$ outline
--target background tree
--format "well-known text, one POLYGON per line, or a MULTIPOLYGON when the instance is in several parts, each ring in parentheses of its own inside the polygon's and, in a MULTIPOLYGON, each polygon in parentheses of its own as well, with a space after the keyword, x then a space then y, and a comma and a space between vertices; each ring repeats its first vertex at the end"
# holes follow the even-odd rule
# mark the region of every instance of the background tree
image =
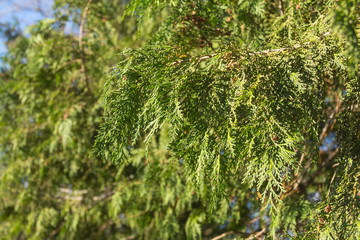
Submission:
MULTIPOLYGON (((237 236, 242 237, 241 232, 253 233, 255 237, 268 236, 275 239, 287 233, 299 239, 359 239, 359 192, 358 188, 359 166, 359 94, 358 63, 359 55, 358 36, 359 2, 354 0, 338 1, 215 1, 141 1, 133 0, 126 13, 139 15, 141 21, 149 10, 153 13, 164 11, 168 13, 156 34, 143 48, 124 52, 122 61, 113 70, 104 88, 105 119, 95 145, 95 153, 110 162, 119 163, 124 166, 133 161, 132 154, 141 144, 145 144, 145 153, 152 150, 151 139, 164 129, 168 129, 169 138, 168 149, 169 160, 172 164, 183 163, 187 184, 196 184, 196 193, 207 208, 205 212, 193 212, 202 226, 198 231, 199 235, 205 236, 213 213, 223 208, 224 199, 234 198, 238 208, 229 209, 229 224, 219 230, 227 232, 217 238, 237 236), (129 144, 135 148, 128 155, 129 144)), ((155 160, 146 157, 150 170, 155 160)), ((187 238, 195 237, 189 230, 187 238)), ((179 216, 175 210, 170 216, 179 216)))
MULTIPOLYGON (((9 51, 2 59, 0 90, 1 107, 0 114, 0 149, 1 153, 0 182, 0 239, 85 239, 118 238, 121 231, 118 227, 113 227, 110 207, 111 199, 116 183, 116 175, 119 169, 89 156, 102 111, 99 99, 99 89, 103 85, 107 69, 114 64, 114 53, 129 46, 134 47, 140 46, 144 40, 138 40, 136 22, 135 18, 126 18, 121 20, 125 6, 123 1, 54 1, 53 19, 45 19, 28 29, 28 33, 24 34, 17 28, 12 29, 3 25, 4 34, 9 51)), ((143 29, 151 29, 153 22, 149 22, 143 29)))

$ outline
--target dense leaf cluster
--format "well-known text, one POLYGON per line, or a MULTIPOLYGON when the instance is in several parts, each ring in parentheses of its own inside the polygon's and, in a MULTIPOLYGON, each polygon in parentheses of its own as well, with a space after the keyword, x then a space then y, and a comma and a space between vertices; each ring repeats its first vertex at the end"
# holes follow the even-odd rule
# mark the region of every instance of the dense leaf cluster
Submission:
POLYGON ((165 125, 169 127, 169 154, 172 161, 183 161, 188 181, 195 183, 202 199, 215 206, 225 196, 229 196, 231 187, 227 176, 236 176, 241 182, 255 188, 265 207, 270 206, 270 216, 275 217, 269 229, 274 238, 280 228, 291 228, 301 235, 321 234, 324 238, 347 238, 356 236, 358 219, 357 211, 349 215, 350 208, 357 206, 358 192, 356 187, 358 167, 354 162, 358 158, 357 131, 358 103, 357 53, 358 49, 356 26, 357 22, 358 4, 355 0, 338 3, 330 1, 317 3, 310 1, 284 3, 280 0, 280 6, 270 1, 241 1, 237 3, 226 1, 173 1, 155 4, 151 1, 133 1, 129 13, 149 8, 158 10, 167 9, 169 16, 154 38, 143 49, 125 51, 121 62, 114 69, 104 89, 105 119, 97 139, 95 151, 110 161, 123 163, 127 161, 126 146, 144 141, 147 150, 149 141, 165 125), (319 189, 314 192, 320 195, 319 209, 325 206, 334 210, 313 213, 308 223, 314 230, 303 228, 306 222, 299 219, 301 215, 316 206, 299 201, 294 205, 294 196, 309 198, 315 187, 319 189), (337 140, 330 140, 335 133, 337 140), (354 194, 350 200, 349 192, 354 194), (330 142, 332 147, 325 146, 330 142))
POLYGON ((0 88, 0 239, 242 239, 263 238, 276 239, 290 237, 297 239, 359 239, 359 186, 360 82, 358 78, 358 36, 359 3, 355 0, 334 1, 262 0, 249 1, 201 0, 132 1, 58 0, 54 3, 53 19, 44 19, 30 28, 25 36, 16 28, 2 24, 9 51, 2 59, 0 88))

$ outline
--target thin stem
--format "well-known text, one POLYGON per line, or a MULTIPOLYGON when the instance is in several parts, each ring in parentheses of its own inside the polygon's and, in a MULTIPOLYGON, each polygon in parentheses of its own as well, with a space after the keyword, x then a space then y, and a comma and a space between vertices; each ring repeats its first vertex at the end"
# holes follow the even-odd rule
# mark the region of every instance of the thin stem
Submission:
POLYGON ((82 38, 83 40, 84 27, 87 14, 88 10, 90 5, 93 0, 89 0, 86 5, 83 11, 83 14, 81 20, 79 34, 79 45, 81 57, 81 71, 83 72, 87 88, 89 93, 91 94, 91 91, 89 81, 89 77, 88 77, 85 65, 86 63, 85 58, 85 54, 83 50, 83 45, 82 38))

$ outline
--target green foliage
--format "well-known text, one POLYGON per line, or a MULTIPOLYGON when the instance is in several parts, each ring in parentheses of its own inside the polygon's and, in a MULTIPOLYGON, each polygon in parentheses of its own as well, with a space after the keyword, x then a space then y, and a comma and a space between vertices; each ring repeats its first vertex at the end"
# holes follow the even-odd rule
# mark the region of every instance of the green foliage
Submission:
POLYGON ((24 36, 15 26, 1 25, 9 51, 3 58, 0 85, 0 239, 249 239, 256 238, 279 239, 359 239, 359 121, 360 82, 358 78, 358 2, 354 0, 338 1, 267 1, 263 0, 249 1, 201 0, 185 1, 55 0, 52 19, 45 19, 30 27, 24 36))
MULTIPOLYGON (((149 140, 167 125, 169 129, 168 151, 172 162, 183 159, 187 181, 194 183, 202 201, 208 204, 214 212, 222 200, 230 194, 234 179, 254 190, 254 194, 261 199, 262 210, 257 210, 257 214, 272 218, 270 226, 262 222, 259 229, 269 233, 273 239, 289 229, 297 236, 308 236, 341 239, 356 238, 358 229, 358 216, 356 211, 349 218, 350 206, 357 206, 358 191, 356 187, 358 167, 355 163, 359 155, 358 150, 349 156, 351 149, 357 149, 358 130, 357 121, 358 104, 357 53, 358 49, 357 32, 359 6, 356 1, 300 1, 169 1, 161 2, 133 0, 126 14, 139 14, 141 18, 149 12, 167 11, 168 15, 157 33, 144 48, 123 52, 121 61, 114 67, 104 88, 105 117, 95 145, 95 153, 102 158, 114 163, 125 164, 132 159, 126 153, 126 145, 145 144, 146 153, 152 148, 149 140), (309 202, 310 194, 317 194, 320 202, 316 204, 309 202), (330 205, 331 209, 324 218, 323 207, 330 205), (354 199, 349 199, 349 192, 353 193, 354 199), (336 133, 336 140, 329 139, 336 133), (325 146, 330 141, 333 147, 325 146)), ((186 228, 187 233, 198 234, 202 215, 191 215, 193 230, 186 228)))
MULTIPOLYGON (((99 90, 104 82, 107 70, 115 62, 114 53, 129 46, 136 47, 142 45, 143 39, 138 39, 136 35, 137 30, 134 18, 127 18, 125 23, 120 21, 125 8, 120 1, 97 1, 89 5, 86 19, 82 20, 84 6, 82 1, 70 1, 64 5, 64 1, 56 1, 54 7, 55 19, 45 19, 30 27, 25 35, 17 34, 7 42, 9 51, 2 59, 2 70, 0 84, 0 150, 1 154, 0 173, 0 239, 42 239, 46 238, 69 239, 94 239, 105 238, 108 234, 102 226, 111 219, 108 210, 110 205, 108 198, 113 195, 107 192, 113 187, 118 168, 108 166, 103 161, 89 156, 97 128, 101 121, 102 108, 99 99, 99 90), (82 42, 80 42, 79 26, 83 23, 82 42), (67 30, 72 25, 74 32, 67 30)), ((110 238, 118 238, 114 233, 110 238)), ((10 36, 14 35, 10 28, 10 36)))

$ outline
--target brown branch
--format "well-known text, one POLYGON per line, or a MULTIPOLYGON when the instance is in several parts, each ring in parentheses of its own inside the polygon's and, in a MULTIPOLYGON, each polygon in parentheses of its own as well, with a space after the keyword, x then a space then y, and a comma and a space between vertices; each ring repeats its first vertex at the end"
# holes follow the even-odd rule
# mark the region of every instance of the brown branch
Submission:
POLYGON ((301 166, 303 161, 305 158, 306 145, 304 145, 303 150, 303 152, 300 159, 297 170, 295 172, 295 177, 297 177, 299 173, 300 169, 301 166))
POLYGON ((67 62, 66 62, 58 67, 55 71, 55 73, 59 71, 66 66, 76 62, 80 62, 83 60, 81 59, 74 59, 72 60, 71 60, 67 62))
MULTIPOLYGON (((249 52, 248 54, 249 56, 264 55, 271 53, 281 52, 292 49, 300 48, 302 46, 298 44, 291 47, 286 48, 272 49, 262 51, 254 52, 249 52)), ((201 61, 212 58, 213 57, 217 55, 218 54, 211 54, 196 58, 196 60, 201 61)), ((184 62, 186 60, 179 60, 172 63, 171 66, 184 62)), ((228 54, 230 54, 229 52, 228 54)))
MULTIPOLYGON (((335 159, 339 151, 337 148, 335 151, 327 151, 328 153, 327 158, 320 164, 318 163, 316 172, 309 176, 304 182, 304 178, 309 169, 311 165, 312 156, 314 155, 315 151, 310 155, 307 165, 301 175, 299 177, 299 170, 300 166, 305 158, 305 145, 304 147, 304 151, 302 155, 300 160, 299 165, 295 173, 295 179, 286 187, 286 191, 283 195, 290 195, 297 191, 300 185, 306 185, 314 181, 314 180, 320 173, 325 166, 329 163, 335 159)), ((319 142, 323 144, 323 142, 327 136, 333 129, 337 120, 336 117, 341 110, 342 112, 341 105, 341 100, 338 95, 336 97, 337 101, 335 109, 330 110, 328 114, 329 118, 322 130, 319 138, 319 142)), ((325 152, 320 152, 320 156, 325 152)), ((329 34, 331 33, 326 33, 329 34)))
POLYGON ((280 12, 280 16, 283 16, 284 15, 283 2, 282 0, 279 0, 279 4, 278 7, 280 12))
MULTIPOLYGON (((253 52, 249 52, 248 55, 251 56, 262 55, 266 55, 272 53, 282 52, 299 48, 303 47, 302 46, 310 44, 310 42, 306 42, 308 43, 304 43, 303 45, 297 44, 291 47, 280 48, 276 49, 270 49, 262 51, 253 52)), ((197 57, 196 60, 201 61, 212 58, 213 57, 219 54, 209 54, 201 57, 197 57)), ((171 63, 171 66, 184 62, 189 59, 183 59, 171 63)), ((322 35, 321 39, 326 36, 330 34, 331 34, 331 32, 327 32, 322 35)), ((224 53, 227 54, 232 54, 230 53, 224 53)))
POLYGON ((82 40, 83 36, 85 22, 88 10, 90 5, 93 0, 89 0, 86 5, 83 11, 83 14, 81 20, 79 34, 79 45, 81 57, 81 71, 83 72, 87 88, 89 93, 91 94, 91 91, 89 81, 89 77, 88 77, 85 65, 86 65, 85 56, 85 54, 83 48, 83 44, 82 40))
MULTIPOLYGON (((88 190, 73 190, 66 188, 61 188, 59 189, 60 193, 67 194, 64 196, 60 196, 60 198, 67 200, 79 201, 79 202, 83 200, 85 197, 84 195, 88 194, 88 190)), ((96 196, 91 197, 91 199, 95 202, 99 202, 112 196, 113 194, 114 196, 114 191, 108 191, 110 192, 105 192, 100 194, 96 196)))
MULTIPOLYGON (((229 231, 221 234, 211 239, 212 240, 218 240, 227 237, 227 236, 232 234, 237 235, 243 235, 244 237, 247 236, 249 240, 250 239, 253 239, 254 236, 256 238, 260 236, 265 232, 266 232, 267 228, 265 227, 261 231, 248 235, 250 234, 242 232, 234 231, 229 231)), ((247 222, 247 224, 249 224, 253 223, 257 221, 263 217, 263 215, 261 215, 247 222)), ((265 208, 263 207, 260 211, 261 211, 265 208)), ((270 219, 266 222, 268 223, 270 220, 270 219)))
POLYGON ((108 198, 109 197, 110 197, 115 194, 114 193, 112 190, 111 192, 105 193, 102 194, 98 196, 94 196, 92 199, 94 200, 92 201, 98 202, 108 198))
POLYGON ((324 142, 323 141, 326 137, 331 129, 333 129, 333 127, 336 121, 335 117, 337 113, 337 111, 334 111, 329 117, 329 119, 323 128, 322 132, 319 139, 320 142, 324 142))
POLYGON ((78 195, 87 194, 88 192, 88 190, 74 190, 66 188, 60 188, 59 191, 63 193, 70 194, 78 195))
POLYGON ((313 182, 316 177, 319 176, 320 173, 325 166, 327 166, 327 164, 333 161, 337 156, 339 152, 339 149, 337 149, 335 150, 330 152, 327 158, 319 165, 318 164, 318 168, 315 173, 310 176, 307 181, 302 184, 307 184, 313 182))
MULTIPOLYGON (((249 221, 248 224, 251 224, 257 221, 263 217, 263 215, 261 216, 259 216, 249 221)), ((264 207, 262 207, 262 209, 260 211, 264 209, 264 207)))
POLYGON ((41 14, 46 17, 50 17, 49 16, 41 7, 41 4, 39 0, 35 0, 36 4, 35 10, 36 10, 41 14))
POLYGON ((83 200, 83 196, 66 196, 62 197, 62 199, 67 200, 69 200, 81 202, 83 200))
POLYGON ((222 234, 211 239, 212 240, 218 240, 223 238, 229 235, 234 234, 234 231, 231 231, 223 233, 222 234))
POLYGON ((311 166, 312 158, 309 158, 309 159, 305 168, 301 175, 297 178, 296 178, 294 182, 292 182, 289 186, 292 192, 296 192, 299 186, 310 167, 311 166), (292 190, 291 188, 292 186, 292 190))
MULTIPOLYGON (((320 173, 325 166, 329 163, 334 160, 339 152, 339 150, 337 149, 329 153, 328 157, 319 165, 318 164, 318 168, 315 173, 309 176, 305 182, 304 180, 304 176, 305 178, 307 172, 310 167, 312 158, 310 158, 307 165, 301 175, 293 180, 286 188, 286 193, 285 191, 284 196, 288 196, 291 195, 297 191, 300 185, 306 185, 314 181, 314 180, 320 173)), ((335 164, 333 167, 338 165, 335 164)))
POLYGON ((35 4, 35 7, 31 7, 32 4, 31 3, 28 5, 21 5, 17 3, 13 3, 13 5, 12 5, 16 10, 17 11, 28 11, 37 12, 42 15, 42 16, 46 18, 50 17, 50 15, 45 12, 41 7, 41 4, 39 0, 35 0, 33 3, 34 6, 35 4))
POLYGON ((324 141, 329 132, 333 129, 337 119, 336 118, 336 117, 341 110, 341 101, 339 96, 337 94, 336 97, 336 106, 330 114, 329 117, 329 119, 323 128, 322 132, 319 139, 320 142, 324 141))
MULTIPOLYGON (((211 55, 207 55, 200 57, 197 58, 198 61, 202 61, 208 59, 209 59, 217 55, 218 54, 209 54, 211 55)), ((183 62, 186 60, 179 60, 174 62, 170 65, 172 66, 183 62)))
POLYGON ((266 228, 263 228, 262 230, 256 233, 252 234, 247 238, 244 240, 250 240, 255 238, 258 239, 263 235, 266 233, 266 228))
MULTIPOLYGON (((299 48, 303 45, 298 44, 291 47, 275 49, 271 49, 262 51, 254 52, 249 52, 248 54, 249 56, 264 55, 268 55, 266 54, 281 52, 293 49, 295 49, 299 48)), ((212 58, 213 57, 219 54, 210 54, 201 57, 197 57, 196 60, 201 61, 212 58)), ((184 60, 179 60, 174 62, 170 65, 172 66, 186 61, 184 60)), ((232 53, 227 53, 230 54, 232 53)), ((186 60, 188 60, 187 58, 186 60)))
POLYGON ((138 236, 135 234, 133 234, 125 238, 120 239, 122 240, 132 240, 136 238, 138 236))
POLYGON ((114 224, 113 220, 111 219, 109 220, 101 226, 100 225, 99 232, 103 232, 105 230, 110 226, 114 224))
POLYGON ((93 0, 88 0, 88 1, 83 11, 83 15, 82 15, 80 27, 79 34, 79 46, 80 50, 83 50, 82 42, 84 27, 85 22, 88 10, 90 5, 92 1, 93 0))
POLYGON ((54 230, 50 233, 48 238, 46 239, 53 239, 53 237, 59 233, 61 229, 62 225, 62 223, 58 228, 54 230))
POLYGON ((333 176, 330 182, 329 189, 328 190, 327 197, 329 197, 330 192, 332 184, 336 176, 336 171, 335 171, 333 176))

